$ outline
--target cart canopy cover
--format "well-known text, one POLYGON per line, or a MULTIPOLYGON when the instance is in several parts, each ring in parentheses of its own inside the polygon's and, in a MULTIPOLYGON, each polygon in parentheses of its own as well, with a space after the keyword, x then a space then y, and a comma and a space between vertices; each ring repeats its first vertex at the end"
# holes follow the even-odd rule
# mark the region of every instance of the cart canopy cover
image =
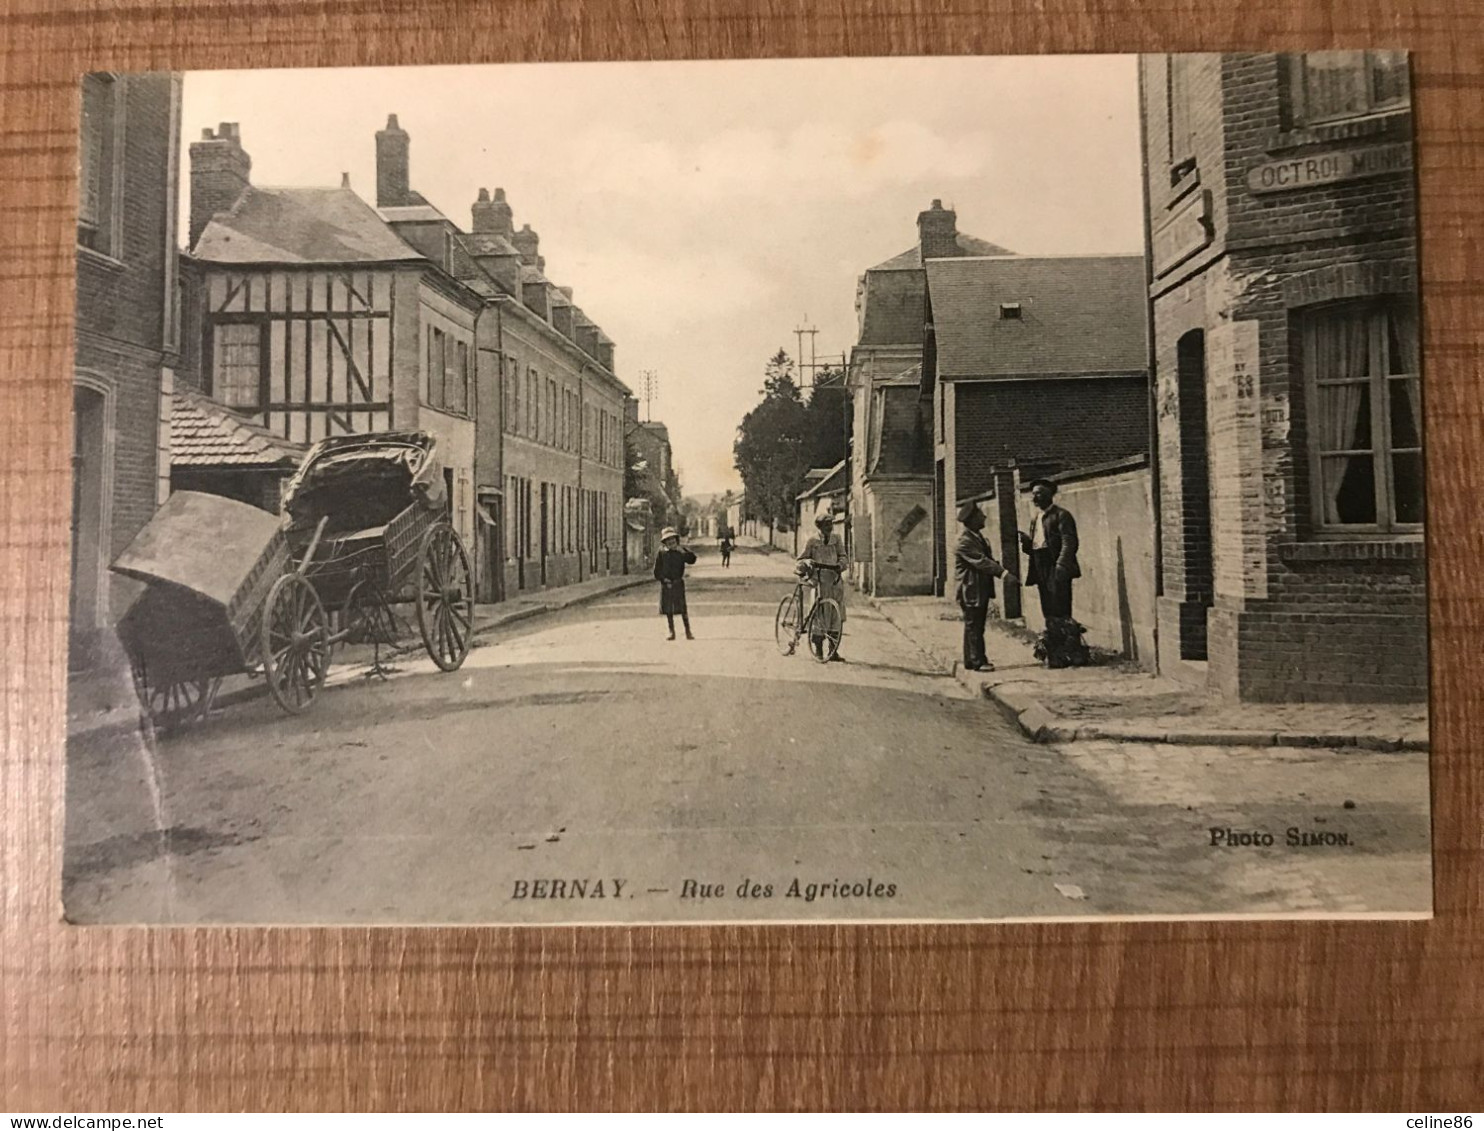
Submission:
POLYGON ((227 607, 270 546, 281 526, 279 517, 251 505, 215 495, 180 490, 171 496, 111 566, 115 572, 146 582, 163 582, 180 586, 227 607))
POLYGON ((424 432, 385 432, 326 438, 315 445, 285 489, 284 506, 296 528, 313 525, 322 517, 328 518, 327 530, 332 533, 382 526, 415 501, 430 510, 443 510, 447 504, 447 492, 434 438, 424 432))

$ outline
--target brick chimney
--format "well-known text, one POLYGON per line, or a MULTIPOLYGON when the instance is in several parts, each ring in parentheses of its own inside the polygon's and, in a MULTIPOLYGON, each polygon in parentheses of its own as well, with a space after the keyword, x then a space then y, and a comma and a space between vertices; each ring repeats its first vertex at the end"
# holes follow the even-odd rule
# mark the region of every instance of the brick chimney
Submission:
POLYGON ((520 231, 514 233, 510 236, 511 241, 521 254, 523 264, 530 266, 537 266, 539 243, 539 237, 536 232, 531 229, 529 224, 525 224, 520 231))
POLYGON ((478 197, 472 208, 472 231, 476 233, 496 235, 509 239, 514 235, 512 210, 506 200, 505 189, 496 187, 492 200, 488 189, 482 187, 478 193, 478 197))
POLYGON ((919 239, 922 259, 956 257, 963 254, 957 243, 956 214, 952 209, 944 209, 940 199, 934 199, 929 210, 920 213, 918 217, 919 239))
POLYGON ((251 158, 241 147, 238 123, 221 123, 215 132, 209 128, 203 130, 201 140, 191 143, 189 148, 190 168, 190 193, 189 246, 194 247, 213 216, 231 209, 250 185, 251 158))
POLYGON ((411 203, 409 160, 410 136, 400 128, 396 114, 389 114, 386 128, 376 133, 377 207, 398 207, 411 203))

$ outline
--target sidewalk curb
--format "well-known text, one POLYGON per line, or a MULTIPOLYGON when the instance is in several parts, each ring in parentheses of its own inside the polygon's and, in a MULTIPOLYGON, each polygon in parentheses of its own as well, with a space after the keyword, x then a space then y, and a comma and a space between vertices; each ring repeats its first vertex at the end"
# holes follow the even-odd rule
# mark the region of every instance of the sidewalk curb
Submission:
POLYGON ((474 639, 478 639, 482 634, 536 617, 547 615, 592 602, 645 584, 653 580, 649 577, 631 575, 621 583, 600 590, 549 601, 523 609, 515 610, 482 623, 477 623, 473 633, 474 639))
MULTIPOLYGON (((1298 731, 1274 731, 1213 727, 1181 729, 1167 725, 1161 719, 1083 723, 1056 714, 1022 681, 1007 679, 992 683, 981 673, 966 672, 960 663, 953 663, 951 674, 961 686, 993 703, 1028 739, 1041 745, 1097 740, 1190 746, 1320 747, 1385 752, 1424 752, 1430 750, 1430 739, 1391 734, 1329 733, 1298 731)), ((911 635, 875 597, 866 598, 873 608, 911 639, 911 635)), ((1020 640, 1021 635, 1009 626, 995 629, 1020 640)), ((919 649, 927 650, 913 638, 919 649)))

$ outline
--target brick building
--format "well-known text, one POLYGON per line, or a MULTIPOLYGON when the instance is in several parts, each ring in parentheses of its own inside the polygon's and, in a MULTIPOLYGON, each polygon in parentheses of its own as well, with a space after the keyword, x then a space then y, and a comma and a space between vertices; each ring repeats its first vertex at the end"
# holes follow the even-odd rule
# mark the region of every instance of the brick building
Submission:
MULTIPOLYGON (((962 502, 985 497, 995 490, 995 472, 1016 468, 1022 481, 1118 461, 1146 453, 1149 446, 1147 311, 1143 257, 1131 256, 1000 257, 931 259, 927 263, 928 294, 921 392, 932 404, 934 436, 934 593, 944 594, 952 574, 951 549, 957 537, 956 511, 962 502)), ((1012 529, 1007 529, 1000 560, 1019 561, 1012 529)))
POLYGON ((72 664, 84 668, 93 661, 100 630, 117 620, 131 596, 133 584, 109 575, 107 566, 151 516, 169 491, 168 424, 179 338, 175 244, 181 92, 179 75, 159 74, 94 74, 83 77, 76 266, 76 321, 71 586, 72 664))
POLYGON ((1423 699, 1427 683, 1412 117, 1405 55, 1397 52, 1327 52, 1307 55, 1146 56, 1139 63, 1148 200, 1162 574, 1158 604, 1160 670, 1206 684, 1228 697, 1264 701, 1423 699))
POLYGON ((848 377, 853 413, 847 525, 855 578, 866 591, 880 596, 931 592, 933 572, 932 523, 927 521, 934 491, 931 422, 927 407, 919 399, 927 285, 926 258, 1007 255, 1005 248, 957 230, 956 213, 936 200, 917 217, 919 241, 910 249, 865 271, 857 283, 858 338, 851 352, 848 377))

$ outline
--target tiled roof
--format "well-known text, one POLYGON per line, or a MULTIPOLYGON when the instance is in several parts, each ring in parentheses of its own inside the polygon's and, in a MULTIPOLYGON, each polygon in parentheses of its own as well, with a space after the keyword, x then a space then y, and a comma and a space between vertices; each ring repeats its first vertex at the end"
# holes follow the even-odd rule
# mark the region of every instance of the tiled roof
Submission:
POLYGON ((827 469, 811 469, 810 475, 816 470, 825 470, 822 478, 796 497, 799 501, 828 494, 837 489, 843 488, 845 484, 845 461, 842 460, 831 468, 827 469))
POLYGON ((415 261, 423 257, 396 234, 387 222, 350 188, 262 188, 253 186, 247 189, 231 211, 212 218, 199 238, 193 252, 197 259, 220 264, 292 263, 369 263, 415 261))
POLYGON ((389 222, 449 222, 447 217, 434 206, 425 203, 411 205, 384 207, 376 209, 381 217, 389 222))
POLYGON ((917 385, 882 386, 881 393, 883 398, 876 451, 868 473, 875 475, 929 475, 933 468, 933 440, 931 426, 931 402, 924 401, 917 385))
POLYGON ((862 314, 858 345, 922 344, 925 315, 925 280, 921 270, 884 272, 872 270, 863 279, 862 314))
MULTIPOLYGON (((957 233, 956 240, 962 256, 995 256, 1010 255, 1014 253, 993 243, 965 233, 957 233)), ((906 251, 869 269, 873 271, 883 271, 920 269, 923 265, 920 243, 906 251)))
POLYGON ((460 237, 472 254, 484 256, 491 255, 519 256, 519 251, 505 237, 491 233, 461 233, 460 237))
POLYGON ((927 274, 937 348, 938 375, 949 378, 1043 374, 1097 374, 1143 372, 1148 368, 1145 278, 1142 258, 1136 255, 1108 256, 953 258, 927 261, 927 274), (1020 304, 1020 319, 1001 318, 1001 304, 1020 304))
POLYGON ((307 451, 307 446, 282 439, 261 426, 237 414, 209 397, 189 389, 177 388, 172 398, 170 437, 171 464, 175 467, 266 467, 273 466, 296 467, 307 451))

